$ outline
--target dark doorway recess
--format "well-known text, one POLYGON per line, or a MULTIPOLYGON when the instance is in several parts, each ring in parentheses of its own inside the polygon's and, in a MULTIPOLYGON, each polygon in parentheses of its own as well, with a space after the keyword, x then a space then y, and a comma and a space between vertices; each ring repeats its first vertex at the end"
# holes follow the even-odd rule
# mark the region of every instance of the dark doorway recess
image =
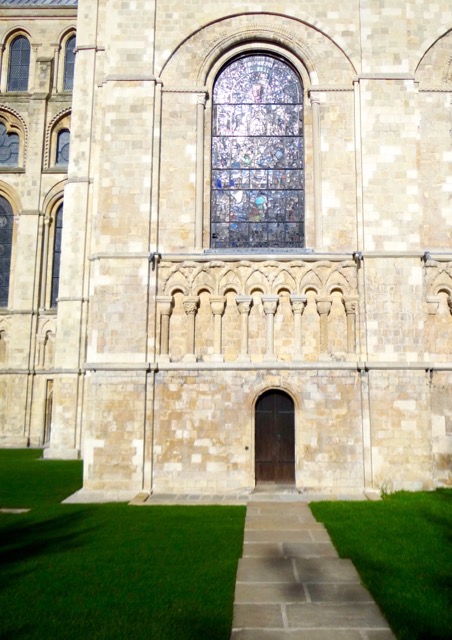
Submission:
POLYGON ((294 403, 288 394, 278 390, 272 390, 263 394, 256 403, 255 416, 255 463, 256 483, 295 484, 295 452, 294 421, 294 403))

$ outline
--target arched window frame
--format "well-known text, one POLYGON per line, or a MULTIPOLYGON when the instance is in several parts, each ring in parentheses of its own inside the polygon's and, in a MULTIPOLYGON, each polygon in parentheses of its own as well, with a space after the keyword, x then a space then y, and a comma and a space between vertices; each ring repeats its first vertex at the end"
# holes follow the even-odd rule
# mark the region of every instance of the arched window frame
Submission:
MULTIPOLYGON (((311 76, 303 61, 290 51, 280 46, 262 42, 251 45, 247 43, 236 47, 216 59, 206 71, 205 83, 206 89, 206 98, 203 116, 203 126, 204 134, 202 142, 202 152, 204 160, 202 172, 203 195, 197 194, 197 198, 202 200, 202 204, 197 206, 198 212, 196 225, 202 229, 198 234, 202 238, 202 242, 198 241, 197 246, 206 250, 211 250, 211 192, 212 170, 212 122, 213 102, 211 98, 216 80, 223 69, 236 59, 243 56, 260 54, 273 56, 280 59, 293 68, 299 77, 303 93, 304 115, 303 129, 304 133, 304 190, 305 194, 304 209, 305 218, 304 229, 304 249, 315 245, 316 222, 315 222, 313 157, 316 152, 313 143, 313 125, 312 104, 310 100, 311 76)), ((246 249, 241 249, 240 254, 246 253, 246 249)))
POLYGON ((32 74, 33 56, 33 52, 30 35, 25 30, 16 30, 7 37, 5 48, 5 53, 3 57, 3 74, 2 91, 5 91, 9 93, 23 93, 30 92, 32 74), (24 84, 22 88, 18 89, 11 86, 11 51, 13 46, 20 38, 24 38, 28 42, 29 48, 28 75, 26 85, 24 84))
POLYGON ((72 27, 64 32, 59 41, 59 45, 57 53, 56 70, 56 88, 58 92, 71 93, 73 89, 67 89, 65 85, 66 68, 68 45, 71 46, 70 42, 72 38, 76 38, 76 30, 72 27))
POLYGON ((46 142, 46 147, 44 163, 46 169, 50 169, 53 171, 67 172, 67 164, 62 163, 58 164, 57 162, 58 156, 58 141, 60 133, 64 131, 71 131, 71 110, 69 109, 62 113, 58 114, 50 124, 47 131, 46 142))
POLYGON ((65 42, 64 55, 63 84, 63 90, 73 92, 74 73, 75 61, 75 56, 76 38, 75 33, 71 33, 65 42))
POLYGON ((9 223, 11 227, 11 234, 9 238, 10 249, 9 260, 9 276, 5 271, 4 278, 4 288, 6 289, 5 300, 0 301, 0 309, 10 308, 11 304, 11 282, 14 271, 15 259, 15 251, 14 251, 16 239, 16 219, 19 209, 18 201, 10 189, 5 183, 0 183, 0 196, 7 204, 9 208, 8 216, 10 216, 9 223))
MULTIPOLYGON (((42 265, 44 265, 41 282, 40 301, 40 308, 46 310, 51 310, 56 311, 57 307, 54 290, 55 264, 55 244, 57 240, 59 225, 59 220, 58 216, 63 212, 63 195, 60 182, 59 187, 48 201, 44 218, 43 241, 42 249, 43 255, 42 265)), ((59 283, 59 271, 56 275, 59 283)))
POLYGON ((17 165, 0 165, 0 172, 12 172, 20 170, 23 170, 25 163, 25 156, 27 131, 25 124, 19 116, 19 115, 6 107, 2 106, 0 109, 0 123, 4 125, 8 135, 12 133, 18 135, 19 141, 19 152, 17 165))

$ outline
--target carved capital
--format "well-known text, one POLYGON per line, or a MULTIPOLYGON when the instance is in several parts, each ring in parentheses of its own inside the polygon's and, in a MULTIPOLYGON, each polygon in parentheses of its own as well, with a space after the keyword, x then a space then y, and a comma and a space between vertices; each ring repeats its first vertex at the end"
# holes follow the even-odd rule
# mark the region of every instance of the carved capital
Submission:
POLYGON ((213 315, 221 315, 224 313, 226 300, 225 296, 211 296, 210 298, 210 302, 211 310, 213 315))
POLYGON ((242 314, 248 315, 249 314, 252 303, 252 297, 250 296, 236 296, 236 298, 235 298, 239 313, 242 314))
POLYGON ((436 315, 439 307, 440 301, 440 297, 438 296, 427 296, 426 299, 428 314, 429 315, 436 315))
POLYGON ((302 315, 307 303, 307 298, 304 296, 295 295, 291 295, 290 300, 292 308, 294 314, 297 314, 302 315))
POLYGON ((157 296, 157 302, 159 310, 162 315, 170 316, 171 315, 174 304, 172 296, 157 296))
POLYGON ((324 316, 329 314, 331 310, 332 302, 331 298, 321 297, 317 297, 316 300, 317 309, 318 313, 320 316, 324 316))
POLYGON ((279 296, 262 296, 263 309, 265 314, 268 315, 274 315, 276 312, 279 300, 279 296))
POLYGON ((197 312, 198 307, 199 303, 199 297, 197 296, 191 296, 184 298, 183 303, 184 309, 186 314, 189 315, 195 315, 197 312))
POLYGON ((343 303, 344 303, 345 310, 347 315, 353 315, 357 314, 359 298, 355 296, 347 296, 349 297, 344 297, 343 303))

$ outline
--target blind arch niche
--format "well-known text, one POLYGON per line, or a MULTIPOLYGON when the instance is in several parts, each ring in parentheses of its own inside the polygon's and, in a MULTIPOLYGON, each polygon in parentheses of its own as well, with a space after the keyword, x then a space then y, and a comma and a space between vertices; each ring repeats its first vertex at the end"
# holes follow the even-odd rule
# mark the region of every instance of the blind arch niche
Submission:
POLYGON ((303 86, 300 78, 292 66, 280 58, 269 54, 260 53, 236 58, 220 71, 213 88, 211 195, 211 247, 216 249, 301 248, 305 247, 304 228, 304 149, 303 126, 303 86))

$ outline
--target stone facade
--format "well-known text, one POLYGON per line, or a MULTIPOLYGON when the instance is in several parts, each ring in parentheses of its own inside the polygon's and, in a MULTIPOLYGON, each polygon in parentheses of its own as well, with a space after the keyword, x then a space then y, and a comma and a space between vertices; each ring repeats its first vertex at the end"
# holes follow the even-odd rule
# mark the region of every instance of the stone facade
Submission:
POLYGON ((452 412, 452 9, 445 0, 431 4, 398 0, 352 0, 339 10, 332 0, 237 2, 163 0, 86 0, 20 2, 0 2, 0 121, 21 138, 18 167, 0 166, 0 195, 11 204, 14 220, 8 306, 0 309, 0 446, 45 446, 46 458, 84 458, 84 494, 123 498, 139 492, 232 492, 255 487, 256 402, 264 393, 282 390, 293 401, 295 485, 302 491, 349 493, 364 490, 427 489, 451 483, 452 412), (210 245, 212 96, 217 75, 231 60, 257 51, 287 61, 299 76, 304 96, 305 248, 215 251, 210 245), (10 42, 20 33, 32 44, 28 92, 7 91, 10 42), (65 197, 58 305, 52 306, 50 296, 56 212, 65 197), (63 90, 65 42, 74 33, 77 39, 74 90, 63 90), (62 127, 71 130, 69 165, 56 163, 57 136, 62 127))

